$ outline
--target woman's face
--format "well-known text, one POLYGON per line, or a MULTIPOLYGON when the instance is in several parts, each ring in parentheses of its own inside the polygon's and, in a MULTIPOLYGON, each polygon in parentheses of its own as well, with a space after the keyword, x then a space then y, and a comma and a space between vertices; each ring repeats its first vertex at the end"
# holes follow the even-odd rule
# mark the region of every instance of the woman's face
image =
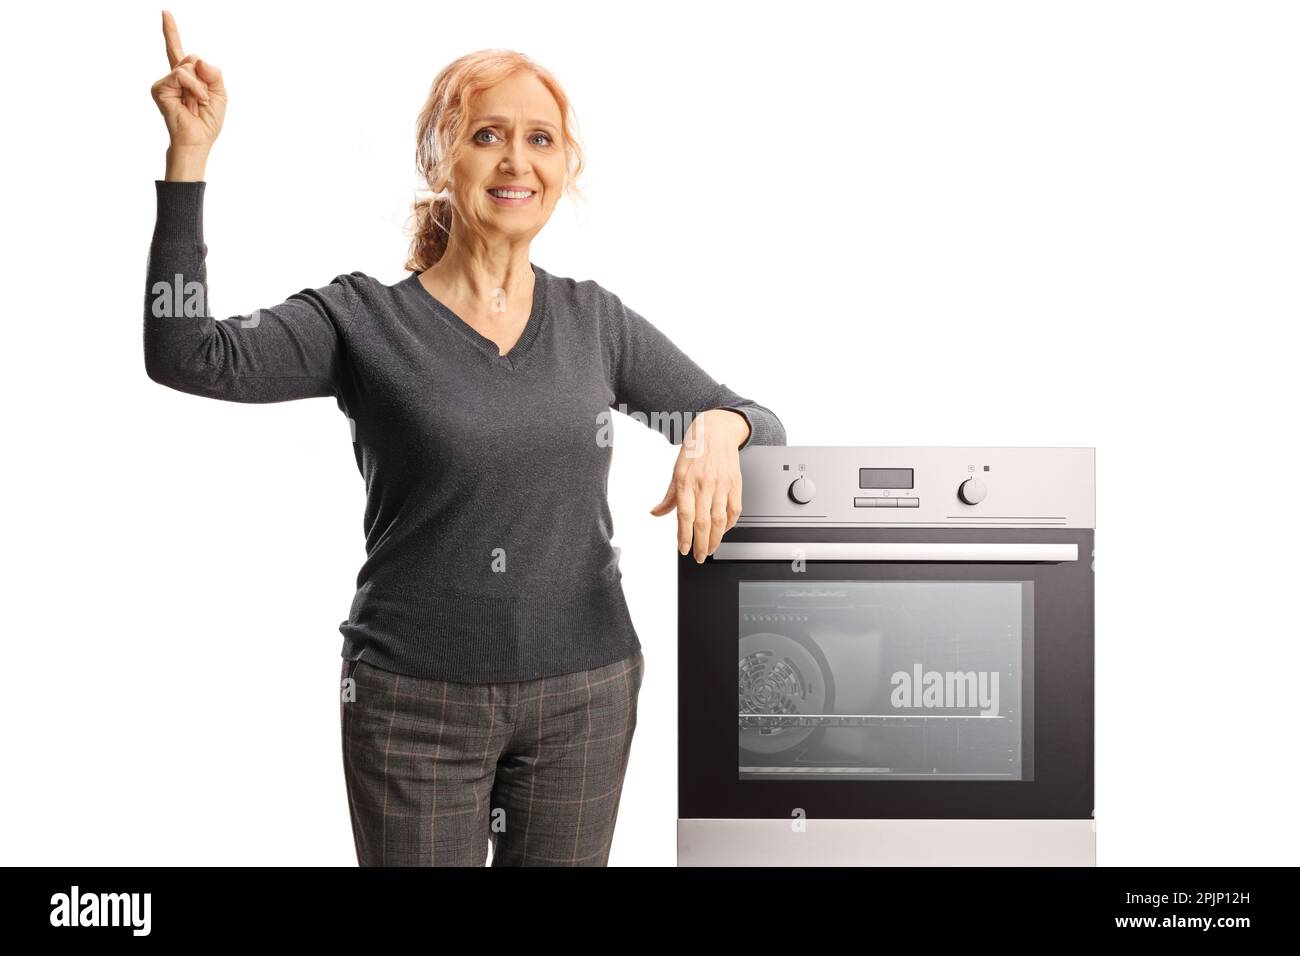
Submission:
POLYGON ((559 108, 547 88, 533 74, 519 73, 480 93, 470 102, 468 141, 451 174, 450 185, 458 211, 481 235, 528 241, 546 224, 563 190, 566 167, 559 108), (494 190, 512 185, 529 194, 526 198, 493 195, 494 190))

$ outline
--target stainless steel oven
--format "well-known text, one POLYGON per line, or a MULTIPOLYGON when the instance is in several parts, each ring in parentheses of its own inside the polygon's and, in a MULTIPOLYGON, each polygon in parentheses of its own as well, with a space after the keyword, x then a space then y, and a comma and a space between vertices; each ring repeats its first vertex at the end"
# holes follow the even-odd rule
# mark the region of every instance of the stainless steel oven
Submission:
POLYGON ((679 563, 679 865, 1096 865, 1093 805, 1094 641, 1093 607, 1094 449, 1074 447, 833 447, 751 446, 741 451, 744 514, 703 565, 684 555, 679 563))

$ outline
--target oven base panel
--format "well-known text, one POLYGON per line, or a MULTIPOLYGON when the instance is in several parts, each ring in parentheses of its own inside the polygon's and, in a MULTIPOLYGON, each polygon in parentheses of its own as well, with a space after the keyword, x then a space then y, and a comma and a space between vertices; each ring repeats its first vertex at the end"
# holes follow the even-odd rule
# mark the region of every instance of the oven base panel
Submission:
POLYGON ((678 819, 678 866, 1096 866, 1096 835, 1094 819, 815 819, 804 821, 804 832, 795 832, 789 819, 678 819))

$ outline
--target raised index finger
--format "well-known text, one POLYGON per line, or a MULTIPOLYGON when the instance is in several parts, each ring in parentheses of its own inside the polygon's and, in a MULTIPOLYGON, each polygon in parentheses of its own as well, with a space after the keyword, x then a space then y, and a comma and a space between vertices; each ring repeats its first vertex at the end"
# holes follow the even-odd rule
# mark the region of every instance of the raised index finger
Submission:
POLYGON ((162 10, 163 30, 170 67, 174 68, 184 57, 178 30, 173 16, 168 10, 162 10))

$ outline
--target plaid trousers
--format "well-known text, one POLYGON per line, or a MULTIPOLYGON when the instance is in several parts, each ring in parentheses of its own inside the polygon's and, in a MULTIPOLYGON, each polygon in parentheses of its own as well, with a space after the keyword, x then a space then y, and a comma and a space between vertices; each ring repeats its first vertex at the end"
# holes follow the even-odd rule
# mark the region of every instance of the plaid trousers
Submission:
POLYGON ((493 866, 606 866, 637 716, 637 701, 645 667, 640 649, 630 657, 590 670, 517 682, 467 683, 397 674, 360 661, 344 661, 341 724, 344 772, 358 863, 363 866, 484 866, 490 842, 493 866))

